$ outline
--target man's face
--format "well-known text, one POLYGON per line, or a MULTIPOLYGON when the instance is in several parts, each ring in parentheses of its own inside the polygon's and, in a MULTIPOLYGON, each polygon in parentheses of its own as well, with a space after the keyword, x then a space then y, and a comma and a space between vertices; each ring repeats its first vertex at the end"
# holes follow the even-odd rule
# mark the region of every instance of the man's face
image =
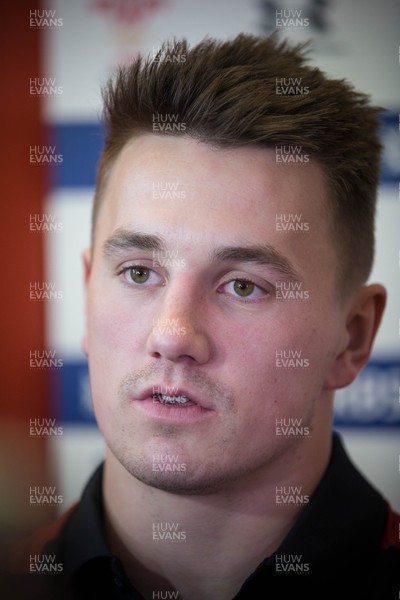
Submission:
POLYGON ((91 266, 87 278, 87 330, 84 344, 89 356, 92 393, 98 424, 112 453, 130 473, 153 486, 186 492, 215 489, 242 476, 269 469, 276 461, 301 451, 302 437, 277 435, 277 424, 301 426, 311 437, 329 412, 330 392, 324 386, 338 348, 343 308, 338 300, 338 255, 332 240, 326 206, 327 190, 321 168, 313 161, 301 164, 276 163, 275 151, 260 148, 214 149, 189 139, 148 134, 133 140, 123 148, 111 171, 98 219, 91 266))

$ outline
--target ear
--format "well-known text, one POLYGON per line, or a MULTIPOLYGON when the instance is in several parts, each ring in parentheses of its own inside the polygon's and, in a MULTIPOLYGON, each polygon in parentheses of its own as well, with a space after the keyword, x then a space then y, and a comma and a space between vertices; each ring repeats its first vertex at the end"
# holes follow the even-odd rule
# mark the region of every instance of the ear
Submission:
POLYGON ((84 311, 84 329, 81 344, 83 352, 87 355, 88 354, 87 331, 87 319, 88 309, 87 304, 88 286, 90 278, 92 262, 92 253, 91 248, 86 248, 81 254, 83 266, 84 282, 84 294, 85 298, 84 311))
POLYGON ((378 284, 374 284, 363 287, 354 294, 350 302, 347 316, 341 338, 341 344, 332 366, 325 380, 325 389, 337 389, 345 387, 352 383, 370 356, 374 340, 379 327, 386 303, 386 291, 384 287, 378 284))

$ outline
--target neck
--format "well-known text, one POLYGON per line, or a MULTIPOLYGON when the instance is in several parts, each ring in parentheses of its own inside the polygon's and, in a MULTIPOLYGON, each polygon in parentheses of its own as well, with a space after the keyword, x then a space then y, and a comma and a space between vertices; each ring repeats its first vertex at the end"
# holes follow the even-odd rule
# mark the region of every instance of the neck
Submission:
POLYGON ((228 489, 195 495, 171 493, 146 485, 127 472, 111 452, 107 450, 103 483, 107 534, 109 544, 113 553, 120 557, 133 584, 147 599, 153 598, 154 591, 178 590, 179 596, 196 600, 208 597, 218 600, 233 598, 245 580, 255 569, 261 561, 275 552, 289 531, 304 506, 301 501, 293 501, 290 496, 301 495, 303 502, 311 495, 326 469, 330 455, 330 437, 325 430, 316 440, 316 434, 304 439, 273 464, 233 482, 228 489))

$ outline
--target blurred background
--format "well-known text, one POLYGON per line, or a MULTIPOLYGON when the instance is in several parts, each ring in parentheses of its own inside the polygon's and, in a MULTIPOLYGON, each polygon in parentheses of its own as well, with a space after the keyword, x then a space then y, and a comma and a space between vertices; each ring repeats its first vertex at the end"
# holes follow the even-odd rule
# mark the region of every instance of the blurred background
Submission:
POLYGON ((294 42, 312 40, 311 62, 335 77, 348 79, 360 90, 371 95, 373 102, 385 108, 381 131, 385 149, 378 204, 376 260, 371 280, 382 282, 389 290, 389 302, 371 360, 355 383, 337 394, 335 421, 353 460, 396 509, 400 510, 399 437, 400 414, 399 273, 399 182, 400 160, 399 116, 399 37, 400 7, 397 0, 112 0, 23 0, 3 6, 1 104, 2 141, 1 156, 3 203, 2 253, 4 274, 2 290, 2 379, 0 439, 0 531, 22 533, 66 510, 79 497, 86 479, 103 456, 103 442, 93 418, 86 361, 80 345, 83 323, 83 294, 80 252, 89 244, 91 207, 96 165, 102 146, 100 87, 117 65, 128 61, 139 51, 155 55, 164 39, 184 36, 193 44, 207 35, 224 39, 242 32, 266 35, 276 30, 294 42), (42 486, 57 500, 35 507, 29 497, 42 486))

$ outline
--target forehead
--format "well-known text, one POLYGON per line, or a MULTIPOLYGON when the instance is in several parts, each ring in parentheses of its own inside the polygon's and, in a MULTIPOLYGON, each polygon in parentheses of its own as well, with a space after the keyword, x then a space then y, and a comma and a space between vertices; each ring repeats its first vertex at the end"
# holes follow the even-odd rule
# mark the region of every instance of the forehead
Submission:
POLYGON ((186 137, 179 137, 145 134, 128 142, 121 151, 112 167, 104 192, 103 205, 116 211, 119 204, 138 205, 145 196, 149 200, 165 200, 165 208, 174 210, 174 201, 181 199, 199 208, 206 206, 212 200, 218 200, 216 208, 239 211, 243 209, 255 216, 259 210, 263 214, 275 211, 277 215, 285 213, 286 219, 302 210, 316 213, 319 220, 326 216, 328 190, 322 169, 318 163, 303 155, 307 162, 282 163, 281 153, 291 147, 272 149, 251 146, 225 149, 215 148, 186 137))
POLYGON ((333 267, 337 259, 329 231, 328 190, 323 171, 319 164, 308 157, 306 162, 285 163, 277 159, 276 150, 252 146, 225 149, 215 148, 186 137, 145 134, 128 142, 114 163, 105 189, 97 225, 96 238, 101 244, 119 228, 137 229, 151 233, 160 233, 174 244, 207 244, 211 250, 213 245, 230 244, 273 243, 275 247, 292 255, 294 262, 311 260, 315 263, 315 252, 318 248, 318 263, 328 269, 333 267))

